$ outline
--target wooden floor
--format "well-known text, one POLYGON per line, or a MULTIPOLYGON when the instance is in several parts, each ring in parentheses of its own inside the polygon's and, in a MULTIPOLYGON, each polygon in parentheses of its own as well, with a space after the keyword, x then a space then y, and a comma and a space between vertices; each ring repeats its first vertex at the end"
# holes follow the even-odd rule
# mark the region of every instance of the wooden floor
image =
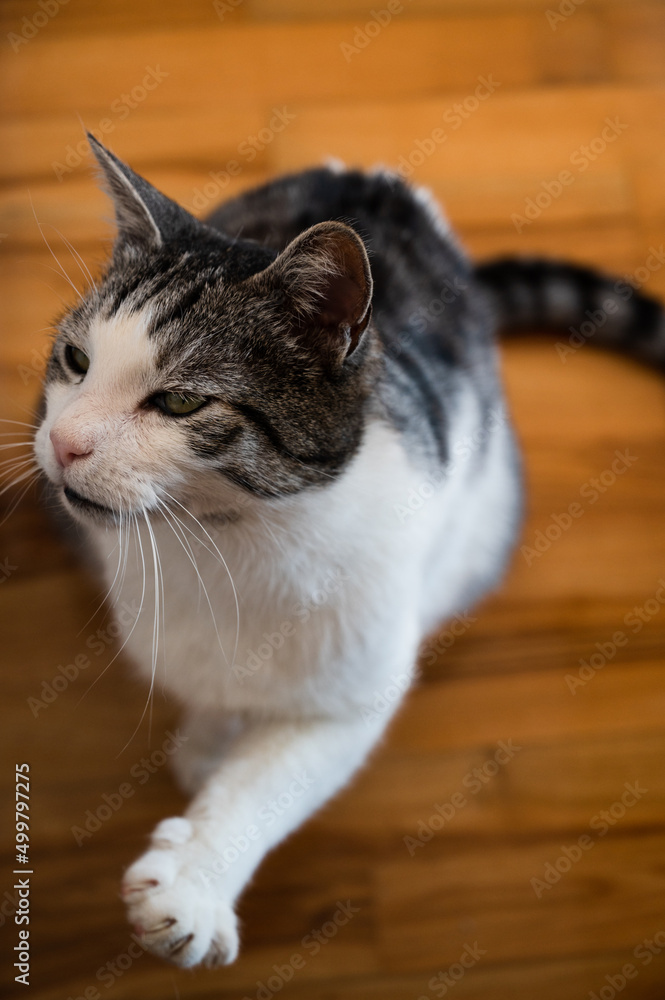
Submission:
MULTIPOLYGON (((157 820, 183 807, 166 767, 153 763, 148 781, 141 766, 177 724, 177 706, 157 698, 153 728, 130 740, 145 704, 145 691, 114 656, 103 613, 89 623, 99 591, 56 537, 35 489, 3 524, 0 542, 2 786, 12 794, 13 762, 29 762, 32 781, 31 987, 15 986, 16 994, 45 998, 292 998, 296 1000, 585 1000, 661 1000, 665 994, 665 390, 660 377, 586 345, 562 357, 553 340, 526 339, 506 345, 503 368, 523 448, 529 500, 522 543, 503 586, 452 633, 445 629, 424 648, 421 682, 408 698, 382 748, 354 784, 268 859, 242 902, 244 950, 237 964, 221 972, 179 972, 142 953, 131 940, 118 893, 119 877, 157 820), (72 832, 129 783, 133 793, 78 847, 72 832), (579 503, 582 516, 566 518, 570 504, 579 503)), ((95 268, 103 258, 110 208, 95 186, 82 141, 81 121, 166 192, 202 214, 222 197, 285 170, 333 156, 364 165, 404 163, 443 200, 467 247, 479 258, 501 251, 546 251, 631 274, 650 292, 665 294, 665 4, 593 0, 553 0, 407 0, 375 3, 316 0, 114 0, 5 0, 0 8, 2 119, 0 258, 2 411, 7 420, 31 421, 52 319, 75 294, 58 272, 53 253, 77 286, 83 279, 67 241, 95 268)), ((7 811, 0 874, 3 991, 13 978, 13 812, 7 811)))

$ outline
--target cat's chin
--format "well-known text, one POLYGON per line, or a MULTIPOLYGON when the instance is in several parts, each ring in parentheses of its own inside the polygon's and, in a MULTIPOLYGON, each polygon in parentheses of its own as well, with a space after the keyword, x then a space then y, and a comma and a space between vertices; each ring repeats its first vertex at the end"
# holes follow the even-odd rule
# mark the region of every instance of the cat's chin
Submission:
MULTIPOLYGON (((141 517, 147 514, 159 512, 142 510, 134 512, 126 509, 118 509, 107 506, 89 498, 68 486, 62 485, 61 493, 66 509, 76 520, 84 524, 94 523, 102 526, 117 525, 133 513, 141 517)), ((192 511, 182 508, 192 517, 196 517, 216 527, 223 527, 241 520, 242 511, 236 506, 225 509, 211 510, 198 510, 195 515, 192 511)))
POLYGON ((67 509, 79 520, 85 523, 93 522, 107 525, 111 523, 117 524, 122 516, 120 512, 90 499, 68 487, 63 487, 62 492, 67 509))

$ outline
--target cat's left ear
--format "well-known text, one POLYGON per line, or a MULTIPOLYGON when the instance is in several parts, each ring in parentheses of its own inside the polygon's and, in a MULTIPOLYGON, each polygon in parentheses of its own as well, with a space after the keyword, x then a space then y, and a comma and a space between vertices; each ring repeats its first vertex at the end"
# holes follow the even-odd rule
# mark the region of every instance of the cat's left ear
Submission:
POLYGON ((197 226, 196 220, 187 211, 160 192, 103 146, 91 133, 86 133, 89 143, 102 172, 103 180, 114 205, 118 230, 118 240, 141 245, 147 248, 155 247, 194 231, 197 226))
POLYGON ((315 225, 296 238, 263 273, 264 278, 270 276, 286 291, 295 322, 304 339, 342 361, 355 351, 371 318, 372 277, 368 257, 363 242, 353 229, 343 223, 330 221, 315 225))

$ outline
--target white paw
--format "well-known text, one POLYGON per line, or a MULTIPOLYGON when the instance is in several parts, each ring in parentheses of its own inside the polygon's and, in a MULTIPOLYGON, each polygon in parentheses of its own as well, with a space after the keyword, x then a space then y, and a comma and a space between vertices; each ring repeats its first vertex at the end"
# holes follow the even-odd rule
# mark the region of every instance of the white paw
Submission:
POLYGON ((152 848, 139 858, 126 872, 122 884, 122 895, 128 907, 128 917, 146 948, 154 954, 183 967, 190 967, 202 963, 209 967, 230 964, 237 957, 239 945, 237 921, 231 904, 200 876, 209 862, 210 852, 196 837, 194 828, 189 820, 178 817, 161 822, 152 835, 152 848))

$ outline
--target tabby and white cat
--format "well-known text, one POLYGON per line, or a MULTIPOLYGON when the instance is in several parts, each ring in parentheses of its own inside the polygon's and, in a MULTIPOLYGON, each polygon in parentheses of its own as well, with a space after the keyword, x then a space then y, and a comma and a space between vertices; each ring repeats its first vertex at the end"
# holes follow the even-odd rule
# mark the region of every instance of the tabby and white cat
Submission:
POLYGON ((151 685, 169 690, 184 706, 188 741, 176 761, 179 780, 194 796, 185 816, 166 819, 153 831, 150 849, 126 871, 122 885, 130 917, 149 950, 182 966, 231 963, 239 949, 235 902, 265 854, 345 784, 377 743, 414 672, 419 645, 429 630, 466 608, 499 579, 519 528, 521 497, 518 457, 497 374, 495 321, 572 323, 610 299, 616 302, 600 335, 649 356, 663 351, 661 307, 634 292, 627 302, 608 278, 563 265, 508 260, 474 272, 427 196, 388 173, 321 168, 280 179, 228 202, 202 224, 89 137, 116 210, 118 233, 106 274, 60 322, 46 376, 45 413, 35 441, 36 458, 67 511, 84 525, 89 543, 119 596, 141 601, 138 620, 125 628, 125 647, 151 685))

